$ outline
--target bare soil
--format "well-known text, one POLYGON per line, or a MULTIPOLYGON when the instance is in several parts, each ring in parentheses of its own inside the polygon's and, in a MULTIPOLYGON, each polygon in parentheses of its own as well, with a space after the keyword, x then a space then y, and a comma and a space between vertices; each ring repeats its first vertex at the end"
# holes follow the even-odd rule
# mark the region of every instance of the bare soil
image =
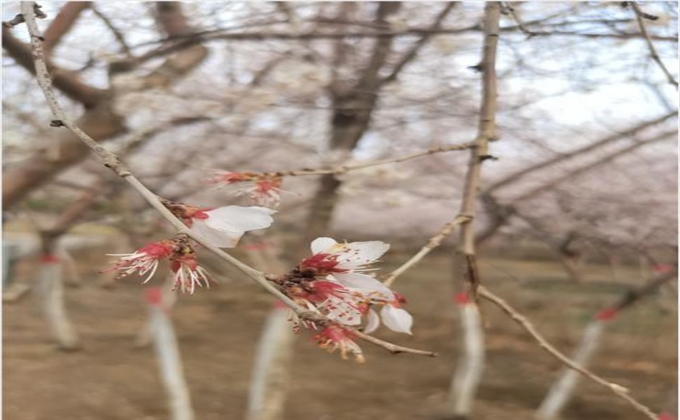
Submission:
MULTIPOLYGON (((169 418, 152 348, 135 348, 134 339, 147 320, 142 286, 134 277, 119 281, 114 289, 101 288, 96 270, 107 264, 98 249, 79 257, 85 282, 81 287, 66 289, 68 310, 85 346, 81 352, 61 352, 54 347, 34 293, 15 303, 3 305, 4 360, 3 415, 4 420, 159 420, 169 418)), ((412 338, 380 329, 377 336, 400 344, 439 352, 437 358, 390 354, 362 342, 368 363, 358 364, 316 348, 303 333, 298 339, 286 419, 317 420, 404 419, 444 419, 447 395, 458 352, 458 326, 448 257, 439 253, 397 281, 396 289, 407 297, 416 322, 412 338)), ((197 419, 207 420, 242 419, 245 411, 250 370, 260 330, 273 300, 245 279, 230 275, 226 283, 180 298, 173 315, 197 419)), ((480 265, 485 284, 531 318, 540 331, 567 353, 573 348, 592 314, 617 298, 628 284, 641 281, 634 269, 621 270, 614 283, 605 267, 590 267, 584 284, 570 284, 559 264, 546 262, 487 260, 480 265)), ((677 311, 674 298, 651 296, 612 322, 591 369, 600 375, 630 389, 633 396, 656 410, 666 409, 676 386, 677 358, 677 311)), ((483 313, 486 324, 487 366, 472 417, 476 420, 529 419, 562 366, 493 306, 484 303, 483 313)), ((577 395, 564 414, 564 419, 642 419, 629 405, 600 386, 583 380, 577 395)), ((18 281, 30 281, 37 265, 25 263, 18 269, 18 281)), ((384 266, 388 269, 404 260, 406 255, 389 255, 384 266)))

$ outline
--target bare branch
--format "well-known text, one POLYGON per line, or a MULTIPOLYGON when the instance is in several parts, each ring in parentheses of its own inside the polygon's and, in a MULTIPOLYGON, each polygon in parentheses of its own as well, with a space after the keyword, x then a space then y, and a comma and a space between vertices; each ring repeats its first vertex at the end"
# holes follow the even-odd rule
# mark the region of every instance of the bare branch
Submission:
POLYGON ((376 345, 383 348, 389 352, 393 354, 406 353, 425 356, 430 357, 437 357, 437 352, 424 351, 400 346, 392 344, 376 338, 354 329, 350 329, 352 332, 352 334, 366 341, 376 345))
POLYGON ((44 45, 45 53, 49 56, 51 52, 59 43, 63 38, 72 28, 82 12, 91 6, 92 2, 70 1, 63 6, 54 18, 44 33, 44 45))
POLYGON ((603 386, 619 397, 625 400, 638 411, 643 414, 649 419, 656 420, 657 416, 647 407, 629 395, 628 389, 617 384, 608 381, 598 376, 589 370, 581 366, 574 362, 558 350, 552 345, 537 331, 529 320, 514 309, 505 301, 491 292, 485 286, 480 286, 478 290, 480 296, 490 302, 497 306, 526 331, 531 335, 541 348, 557 359, 566 366, 578 372, 587 378, 598 384, 603 386))
POLYGON ((397 278, 406 271, 422 260, 427 254, 440 245, 443 240, 458 226, 471 221, 471 217, 462 215, 457 215, 455 219, 447 224, 434 236, 429 239, 426 245, 421 248, 416 254, 396 269, 385 279, 384 284, 388 287, 392 285, 397 278))
POLYGON ((473 302, 477 302, 476 293, 479 277, 475 260, 475 251, 473 222, 480 181, 482 162, 488 158, 488 143, 497 139, 495 115, 497 106, 496 69, 496 57, 499 34, 500 4, 496 2, 488 2, 485 7, 485 34, 482 60, 479 67, 482 72, 482 101, 480 109, 478 132, 475 148, 471 150, 460 211, 460 215, 470 217, 469 221, 463 224, 461 231, 461 251, 464 255, 468 269, 466 276, 470 294, 473 302))
POLYGON ((665 75, 669 83, 678 88, 678 82, 674 78, 659 56, 647 30, 644 19, 647 14, 642 11, 635 1, 629 2, 636 15, 637 20, 641 33, 645 39, 648 49, 649 49, 651 58, 657 63, 659 67, 665 75))
POLYGON ((115 26, 111 20, 96 7, 95 8, 94 3, 91 7, 92 12, 101 19, 104 24, 111 32, 118 43, 120 44, 122 52, 129 57, 132 55, 131 50, 125 39, 124 35, 115 26))
POLYGON ((305 176, 312 175, 343 174, 351 171, 392 163, 399 163, 420 157, 445 152, 471 149, 476 146, 476 142, 465 143, 439 147, 394 158, 389 158, 350 165, 341 165, 325 169, 305 169, 290 171, 286 171, 266 172, 261 174, 264 176, 272 176, 276 177, 287 176, 305 176))
POLYGON ((655 119, 641 123, 622 132, 618 132, 604 138, 588 145, 567 153, 560 154, 554 157, 530 166, 526 168, 513 173, 496 182, 490 186, 486 188, 485 192, 492 192, 500 188, 517 181, 530 173, 546 168, 551 167, 558 163, 577 156, 586 154, 604 146, 619 140, 631 137, 643 130, 664 122, 669 119, 677 116, 677 111, 674 110, 655 119))
MULTIPOLYGON (((405 66, 416 57, 418 52, 427 42, 431 37, 433 33, 424 33, 418 41, 412 46, 410 50, 403 55, 390 74, 382 79, 381 83, 385 84, 394 81, 405 66)), ((443 21, 458 3, 454 2, 448 2, 442 11, 438 14, 430 28, 430 30, 435 30, 439 29, 443 21)))
POLYGON ((513 7, 510 2, 503 2, 502 5, 503 9, 512 16, 513 20, 517 23, 517 28, 522 32, 527 35, 527 39, 528 39, 536 35, 535 33, 527 28, 525 24, 520 18, 513 7))
MULTIPOLYGON (((92 108, 100 101, 105 94, 104 90, 98 89, 83 83, 74 73, 68 72, 55 66, 47 59, 47 64, 50 69, 53 79, 54 86, 70 98, 81 103, 87 108, 92 108)), ((2 36, 2 43, 3 47, 12 58, 22 67, 35 75, 35 69, 29 46, 22 42, 12 35, 11 30, 3 25, 2 36)))
POLYGON ((677 137, 677 130, 672 130, 660 134, 646 141, 636 143, 605 156, 579 168, 569 172, 554 180, 539 186, 513 199, 512 202, 520 202, 528 200, 542 193, 550 190, 559 184, 567 180, 583 174, 591 170, 601 166, 635 150, 639 148, 656 142, 677 137))

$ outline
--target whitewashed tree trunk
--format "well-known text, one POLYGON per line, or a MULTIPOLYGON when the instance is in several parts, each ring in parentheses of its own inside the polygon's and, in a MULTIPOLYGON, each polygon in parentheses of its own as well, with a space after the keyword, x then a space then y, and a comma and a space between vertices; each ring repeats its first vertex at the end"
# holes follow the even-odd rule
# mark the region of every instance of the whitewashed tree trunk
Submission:
POLYGON ((61 349, 66 350, 76 350, 80 348, 79 340, 76 332, 66 313, 64 298, 63 271, 62 262, 55 256, 47 255, 43 257, 41 272, 38 279, 40 294, 43 310, 53 335, 61 349))
POLYGON ((158 288, 149 288, 147 296, 151 321, 150 326, 151 333, 163 383, 167 396, 171 420, 191 420, 195 419, 193 409, 191 405, 190 395, 183 371, 181 358, 172 322, 169 315, 168 308, 163 304, 162 290, 158 288))
MULTIPOLYGON (((565 369, 561 371, 560 377, 551 387, 546 397, 537 411, 535 418, 539 420, 550 420, 558 418, 560 413, 571 398, 578 382, 580 378, 581 374, 572 369, 565 369)), ((599 345, 604 327, 606 321, 595 319, 587 327, 581 342, 574 353, 571 358, 576 363, 581 366, 586 366, 594 354, 599 345)))
POLYGON ((466 419, 470 418, 472 406, 483 373, 485 360, 484 347, 484 337, 480 314, 477 305, 469 301, 465 295, 461 294, 457 298, 461 323, 463 348, 457 364, 455 373, 451 385, 449 405, 455 419, 466 419))
POLYGON ((290 364, 292 360, 295 335, 288 320, 290 309, 277 303, 267 319, 258 347, 251 380, 246 420, 268 420, 279 419, 282 415, 289 386, 290 370, 290 364))
POLYGON ((82 285, 82 279, 78 271, 76 262, 71 253, 64 247, 60 247, 57 253, 63 264, 63 268, 66 274, 65 279, 65 285, 71 286, 78 287, 82 285))
MULTIPOLYGON (((248 405, 246 416, 246 420, 279 420, 284 418, 285 404, 289 388, 290 366, 292 362, 295 334, 288 319, 289 311, 286 307, 277 303, 267 317, 259 343, 251 377, 248 405)), ((279 256, 279 247, 271 245, 259 250, 252 250, 249 255, 254 265, 262 270, 281 273, 287 269, 286 265, 279 256)))
MULTIPOLYGON (((153 320, 152 313, 150 310, 148 319, 135 337, 134 346, 138 348, 144 348, 149 347, 152 343, 152 326, 153 320)), ((172 286, 174 281, 173 277, 174 277, 173 273, 169 273, 165 285, 161 288, 163 306, 166 311, 170 311, 174 306, 177 300, 177 296, 175 292, 172 291, 172 286)))
MULTIPOLYGON (((630 288, 612 305, 607 307, 596 314, 593 321, 587 327, 581 342, 572 356, 572 360, 585 368, 595 352, 603 334, 605 324, 613 319, 623 310, 662 287, 677 277, 677 266, 650 279, 644 284, 636 288, 630 288)), ((570 399, 579 379, 579 374, 571 369, 564 369, 560 377, 550 389, 548 394, 537 411, 535 418, 541 420, 549 420, 557 418, 560 412, 570 399)))

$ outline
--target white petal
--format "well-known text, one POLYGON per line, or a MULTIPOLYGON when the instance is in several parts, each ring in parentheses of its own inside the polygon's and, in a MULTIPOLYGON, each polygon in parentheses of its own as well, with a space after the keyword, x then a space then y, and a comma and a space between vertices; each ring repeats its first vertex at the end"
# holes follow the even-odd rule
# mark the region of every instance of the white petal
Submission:
POLYGON ((413 322, 412 316, 405 310, 388 304, 381 309, 381 317, 384 324, 393 331, 402 333, 411 334, 411 329, 413 322))
POLYGON ((214 229, 222 231, 237 232, 242 232, 266 228, 270 226, 273 222, 271 215, 277 211, 262 207, 255 207, 226 206, 205 212, 209 217, 205 221, 207 225, 214 229))
POLYGON ((337 244, 337 242, 331 238, 327 237, 320 237, 311 242, 311 250, 313 254, 321 253, 327 250, 337 244))
POLYGON ((367 321, 366 325, 364 329, 364 333, 369 334, 376 330, 379 327, 380 323, 380 318, 376 312, 372 309, 370 309, 367 316, 367 321))
POLYGON ((240 238, 244 233, 243 231, 235 232, 216 230, 210 227, 204 220, 194 219, 192 224, 191 231, 209 242, 213 245, 220 248, 231 248, 237 245, 240 238))
POLYGON ((390 248, 389 244, 379 241, 372 241, 368 242, 356 242, 345 244, 338 244, 336 248, 332 251, 338 254, 338 261, 341 263, 339 267, 348 268, 370 264, 377 260, 390 248))
POLYGON ((342 299, 335 297, 331 297, 322 305, 327 311, 327 317, 336 321, 342 324, 352 326, 361 324, 361 312, 356 307, 342 299))
POLYGON ((383 300, 391 301, 395 299, 393 292, 386 286, 374 278, 365 274, 353 273, 334 273, 333 275, 339 283, 345 286, 360 289, 362 289, 373 292, 377 292, 385 299, 383 300))

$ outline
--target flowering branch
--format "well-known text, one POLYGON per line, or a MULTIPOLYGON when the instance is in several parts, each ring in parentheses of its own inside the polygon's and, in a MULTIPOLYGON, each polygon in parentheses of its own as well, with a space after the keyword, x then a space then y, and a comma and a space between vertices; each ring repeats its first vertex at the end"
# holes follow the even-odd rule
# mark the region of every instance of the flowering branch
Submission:
MULTIPOLYGON (((21 11, 28 29, 36 71, 36 78, 43 92, 53 116, 51 127, 67 127, 96 155, 103 164, 127 182, 143 196, 145 200, 163 216, 180 234, 184 234, 203 246, 223 260, 233 265, 293 310, 296 315, 302 319, 323 325, 331 322, 329 319, 313 311, 303 308, 284 294, 270 282, 271 277, 251 267, 223 251, 208 241, 193 232, 166 207, 158 196, 151 191, 136 178, 118 156, 100 145, 72 121, 67 116, 59 104, 52 86, 51 78, 46 65, 43 45, 44 39, 36 23, 35 2, 21 2, 21 11)), ((350 332, 363 339, 380 346, 393 353, 409 353, 432 356, 434 353, 397 346, 372 337, 367 336, 353 328, 347 327, 350 332)))
POLYGON ((505 301, 501 298, 497 296, 483 286, 478 287, 479 296, 494 304, 500 308, 511 318, 533 337, 540 347, 568 367, 578 372, 589 379, 607 388, 619 397, 625 400, 637 410, 642 413, 647 417, 654 420, 659 419, 650 409, 629 395, 629 390, 622 386, 608 381, 598 376, 589 370, 581 366, 573 361, 558 350, 552 345, 538 332, 527 318, 519 313, 505 301))
POLYGON ((645 18, 650 18, 650 16, 642 11, 635 1, 628 2, 632 8, 636 16, 637 21, 640 28, 640 31, 644 38, 650 53, 651 58, 657 63, 659 67, 665 75, 669 83, 673 84, 678 89, 678 83, 671 74, 669 70, 661 60, 653 44, 649 34, 646 28, 646 25, 644 21, 645 18))

